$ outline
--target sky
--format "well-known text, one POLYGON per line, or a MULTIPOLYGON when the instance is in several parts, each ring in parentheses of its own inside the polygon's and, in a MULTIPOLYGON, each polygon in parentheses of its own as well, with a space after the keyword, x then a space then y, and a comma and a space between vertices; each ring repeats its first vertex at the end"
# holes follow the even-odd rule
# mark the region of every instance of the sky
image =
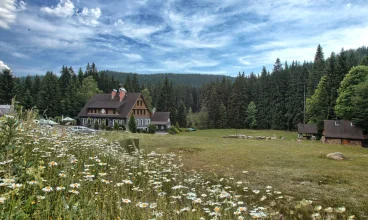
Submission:
POLYGON ((76 72, 81 66, 84 70, 88 62, 95 62, 98 69, 127 72, 148 73, 190 73, 221 74, 235 76, 239 71, 259 73, 264 65, 271 71, 276 58, 280 58, 282 62, 296 60, 301 61, 313 61, 317 45, 321 44, 326 58, 333 52, 338 52, 342 49, 352 49, 368 45, 368 1, 312 0, 258 0, 164 0, 21 0, 0 0, 0 68, 10 68, 15 76, 45 74, 48 70, 59 73, 63 65, 72 66, 76 72))

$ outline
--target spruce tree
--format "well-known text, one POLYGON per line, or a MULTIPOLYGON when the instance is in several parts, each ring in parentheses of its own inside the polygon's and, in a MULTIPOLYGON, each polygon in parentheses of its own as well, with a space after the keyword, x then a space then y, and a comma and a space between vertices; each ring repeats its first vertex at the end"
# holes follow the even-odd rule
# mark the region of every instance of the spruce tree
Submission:
POLYGON ((322 48, 319 43, 319 46, 318 44, 317 48, 314 60, 313 67, 312 71, 310 73, 308 85, 308 97, 310 97, 314 92, 314 91, 318 84, 322 76, 325 75, 325 64, 324 55, 322 49, 322 48))
POLYGON ((0 103, 3 104, 10 104, 15 92, 14 89, 14 83, 12 74, 10 69, 3 69, 1 74, 0 75, 0 103))
POLYGON ((129 121, 128 126, 130 132, 135 133, 137 132, 137 127, 136 120, 134 116, 134 114, 131 114, 129 121))
POLYGON ((37 105, 39 109, 41 114, 45 113, 47 117, 54 117, 60 115, 61 111, 61 104, 60 106, 61 99, 57 76, 53 74, 54 73, 48 71, 44 77, 41 83, 41 87, 38 96, 38 103, 37 105))
POLYGON ((218 124, 218 128, 222 128, 223 129, 227 128, 227 111, 225 106, 222 102, 219 109, 220 118, 218 124))
POLYGON ((251 129, 256 129, 257 127, 257 121, 256 117, 257 113, 257 109, 255 104, 252 100, 252 102, 250 102, 247 108, 247 117, 246 119, 247 127, 251 129))
POLYGON ((138 79, 138 74, 134 73, 133 76, 131 84, 132 90, 133 92, 137 92, 141 91, 140 88, 139 82, 138 79))

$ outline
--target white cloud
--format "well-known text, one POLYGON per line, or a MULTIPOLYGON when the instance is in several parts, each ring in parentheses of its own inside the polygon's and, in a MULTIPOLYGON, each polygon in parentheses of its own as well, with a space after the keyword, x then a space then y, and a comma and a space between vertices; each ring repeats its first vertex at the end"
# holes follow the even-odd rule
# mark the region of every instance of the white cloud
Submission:
POLYGON ((1 0, 0 3, 0 28, 5 28, 5 29, 9 28, 9 25, 15 22, 17 16, 17 12, 21 11, 26 9, 26 4, 24 1, 20 1, 18 4, 16 0, 1 0))
POLYGON ((160 26, 150 26, 137 24, 124 22, 122 19, 118 19, 114 24, 115 28, 122 34, 133 39, 143 40, 147 41, 149 36, 150 35, 158 31, 163 28, 160 26))
POLYGON ((41 9, 40 10, 45 13, 48 14, 59 17, 66 17, 73 16, 75 12, 75 7, 73 3, 69 0, 60 0, 60 2, 56 5, 58 6, 46 7, 41 7, 41 9))
POLYGON ((250 65, 251 63, 247 60, 251 57, 247 56, 243 56, 245 57, 241 57, 238 59, 240 63, 244 64, 245 65, 250 65))
POLYGON ((10 69, 4 62, 0 60, 0 70, 6 69, 10 69))
POLYGON ((90 9, 86 8, 82 8, 84 9, 79 13, 78 14, 78 18, 80 23, 86 25, 92 26, 96 26, 99 24, 98 20, 102 14, 100 8, 94 8, 90 9))
POLYGON ((131 60, 142 60, 143 59, 139 54, 127 53, 122 54, 131 60))

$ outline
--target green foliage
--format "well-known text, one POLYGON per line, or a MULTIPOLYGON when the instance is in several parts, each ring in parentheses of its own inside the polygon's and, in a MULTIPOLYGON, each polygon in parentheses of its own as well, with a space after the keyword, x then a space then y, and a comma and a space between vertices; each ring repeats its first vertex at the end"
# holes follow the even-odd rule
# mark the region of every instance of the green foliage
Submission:
POLYGON ((187 122, 186 119, 186 109, 183 103, 182 105, 180 105, 177 111, 177 121, 176 123, 181 127, 186 127, 187 122))
POLYGON ((13 77, 11 71, 8 69, 3 69, 1 74, 0 72, 0 103, 3 104, 10 104, 12 99, 14 95, 14 86, 13 77))
MULTIPOLYGON (((222 102, 219 109, 220 120, 219 118, 219 126, 217 127, 222 128, 227 128, 227 111, 225 106, 222 102)), ((192 126, 190 127, 194 127, 196 126, 192 126)))
POLYGON ((365 80, 368 75, 368 67, 366 66, 356 66, 358 67, 353 67, 345 77, 341 83, 341 85, 338 91, 339 96, 338 97, 335 108, 336 113, 341 119, 352 120, 355 115, 354 114, 354 107, 352 99, 355 95, 356 96, 355 92, 357 85, 365 80))
POLYGON ((61 115, 61 107, 60 103, 61 101, 61 97, 58 83, 58 79, 56 75, 55 75, 51 72, 47 72, 45 76, 42 81, 40 91, 38 95, 38 101, 37 105, 40 111, 40 112, 43 116, 52 117, 59 115, 61 115))
POLYGON ((248 128, 255 129, 257 128, 257 118, 256 120, 257 113, 257 109, 255 104, 253 101, 249 103, 247 110, 247 116, 246 121, 248 128))
POLYGON ((128 126, 130 132, 135 133, 137 132, 137 127, 136 120, 134 116, 134 114, 131 114, 129 121, 128 126))
POLYGON ((312 96, 313 93, 318 84, 319 83, 322 76, 325 75, 325 70, 326 68, 324 56, 322 49, 323 48, 319 45, 318 45, 315 56, 312 70, 310 73, 308 85, 308 90, 309 94, 308 97, 312 96))
POLYGON ((99 125, 97 119, 94 124, 94 128, 95 130, 99 130, 99 125))
MULTIPOLYGON (((118 131, 119 129, 119 125, 117 121, 115 121, 114 124, 114 130, 118 131)), ((135 132, 134 131, 134 133, 135 133, 135 132)))
POLYGON ((355 93, 353 97, 351 98, 353 107, 353 112, 352 110, 353 115, 352 120, 354 124, 362 128, 366 134, 368 131, 368 76, 367 76, 364 81, 358 84, 355 88, 355 93))
POLYGON ((150 124, 148 127, 148 133, 153 134, 156 132, 156 126, 154 124, 150 124))
POLYGON ((327 117, 329 112, 329 107, 330 107, 326 101, 326 100, 328 96, 328 91, 326 91, 326 81, 327 77, 323 76, 317 87, 317 88, 312 96, 313 97, 308 98, 306 104, 306 112, 309 123, 313 123, 318 125, 319 130, 322 130, 324 121, 327 117))
POLYGON ((149 110, 152 110, 152 98, 148 89, 146 88, 141 91, 141 92, 145 102, 149 110))
POLYGON ((175 126, 171 126, 168 130, 169 135, 170 134, 173 134, 174 135, 179 133, 178 127, 177 129, 175 126))
POLYGON ((91 98, 94 95, 100 93, 102 93, 101 92, 98 87, 97 83, 93 77, 94 76, 89 76, 83 79, 81 87, 79 88, 77 93, 78 99, 81 103, 86 103, 90 97, 91 98))

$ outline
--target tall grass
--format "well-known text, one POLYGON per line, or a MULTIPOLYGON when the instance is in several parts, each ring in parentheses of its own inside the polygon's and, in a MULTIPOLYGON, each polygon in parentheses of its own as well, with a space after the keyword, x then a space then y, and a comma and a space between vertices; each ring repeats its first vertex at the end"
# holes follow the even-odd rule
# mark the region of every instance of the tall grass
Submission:
MULTIPOLYGON (((352 218, 344 207, 322 207, 309 200, 295 201, 271 186, 256 188, 246 181, 238 181, 231 177, 209 177, 198 171, 184 172, 182 158, 173 153, 162 154, 140 150, 129 154, 116 141, 110 142, 98 136, 71 134, 57 128, 49 129, 35 126, 32 122, 35 114, 31 111, 2 119, 0 142, 3 153, 0 168, 0 219, 153 219, 247 219, 251 218, 268 219, 325 219, 329 218, 342 219, 352 218)), ((244 176, 248 175, 245 169, 244 176)))

